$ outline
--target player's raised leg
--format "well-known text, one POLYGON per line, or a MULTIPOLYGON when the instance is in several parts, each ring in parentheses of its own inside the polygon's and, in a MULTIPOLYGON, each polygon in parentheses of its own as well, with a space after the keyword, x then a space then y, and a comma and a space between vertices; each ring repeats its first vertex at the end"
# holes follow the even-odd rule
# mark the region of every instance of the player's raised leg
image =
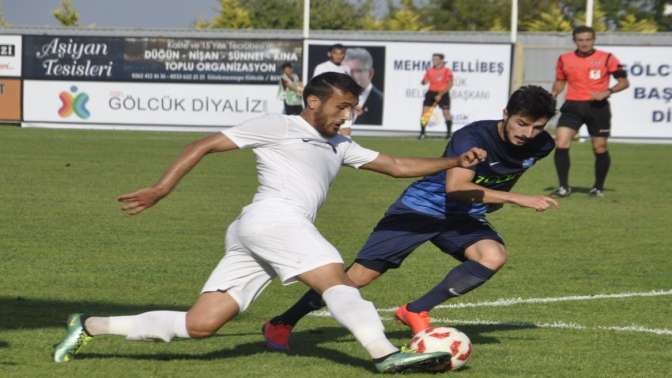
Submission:
POLYGON ((430 371, 446 363, 451 357, 449 353, 429 353, 421 354, 401 352, 394 346, 390 342, 384 334, 384 327, 380 318, 372 303, 363 299, 360 294, 358 289, 354 288, 343 270, 342 264, 328 264, 300 275, 299 279, 321 294, 326 306, 336 320, 350 331, 371 356, 377 369, 381 372, 398 372, 410 370, 430 371))
POLYGON ((461 296, 482 285, 488 280, 505 264, 507 257, 505 248, 499 241, 486 239, 477 242, 467 247, 464 253, 465 261, 451 270, 441 282, 420 298, 398 308, 395 314, 399 320, 410 327, 413 334, 420 332, 429 327, 429 311, 438 305, 451 298, 461 296))
MULTIPOLYGON (((323 308, 325 305, 321 295, 313 289, 310 289, 293 305, 283 313, 264 323, 262 330, 263 335, 269 348, 281 351, 289 350, 289 340, 292 330, 300 320, 311 312, 323 308)), ((355 263, 347 269, 346 273, 352 285, 358 288, 364 287, 381 275, 378 271, 368 268, 358 263, 355 263)))

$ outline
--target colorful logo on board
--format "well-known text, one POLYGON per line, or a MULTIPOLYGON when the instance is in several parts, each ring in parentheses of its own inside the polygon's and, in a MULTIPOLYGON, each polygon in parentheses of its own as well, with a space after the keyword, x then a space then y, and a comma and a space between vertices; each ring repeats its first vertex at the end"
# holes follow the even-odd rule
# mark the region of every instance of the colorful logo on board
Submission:
POLYGON ((74 114, 81 119, 86 119, 90 117, 90 113, 86 106, 90 96, 84 92, 77 93, 78 91, 77 86, 71 86, 70 92, 64 91, 59 94, 59 97, 62 103, 61 107, 58 111, 59 116, 62 118, 67 118, 74 114))

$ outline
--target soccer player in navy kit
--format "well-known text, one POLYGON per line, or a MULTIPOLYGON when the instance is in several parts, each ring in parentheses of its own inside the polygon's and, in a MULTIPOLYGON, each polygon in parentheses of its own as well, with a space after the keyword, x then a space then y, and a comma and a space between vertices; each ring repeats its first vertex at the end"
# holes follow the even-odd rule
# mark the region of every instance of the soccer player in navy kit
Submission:
MULTIPOLYGON (((524 172, 551 152, 556 144, 551 136, 543 130, 547 122, 555 113, 555 99, 543 87, 525 86, 515 91, 509 100, 502 120, 491 120, 472 123, 456 132, 444 152, 444 156, 455 156, 476 146, 487 151, 487 160, 471 168, 452 168, 412 183, 390 207, 374 229, 347 272, 349 278, 358 287, 365 286, 391 268, 398 268, 406 257, 421 244, 430 241, 440 249, 463 262, 448 273, 440 283, 418 299, 398 308, 395 316, 410 327, 414 334, 430 327, 429 310, 448 299, 465 294, 486 282, 506 263, 507 255, 503 240, 487 221, 486 214, 500 208, 507 203, 542 211, 559 204, 549 196, 511 193, 511 189, 524 172)), ((268 346, 275 349, 288 349, 291 330, 302 317, 323 305, 317 292, 309 291, 289 310, 265 323, 262 329, 268 346)))

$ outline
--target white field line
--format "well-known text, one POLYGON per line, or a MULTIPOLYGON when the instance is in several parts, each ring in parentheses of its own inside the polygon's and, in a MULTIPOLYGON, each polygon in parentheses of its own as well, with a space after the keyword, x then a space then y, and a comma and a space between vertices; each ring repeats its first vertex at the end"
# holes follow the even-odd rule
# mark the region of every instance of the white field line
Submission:
MULTIPOLYGON (((574 301, 583 301, 607 299, 618 299, 636 297, 645 297, 668 296, 672 295, 672 290, 654 290, 647 292, 632 292, 609 294, 537 298, 514 298, 472 303, 462 303, 437 306, 435 309, 453 309, 483 307, 500 307, 521 304, 541 304, 574 301)), ((597 326, 591 327, 573 323, 568 323, 559 321, 550 323, 508 322, 485 320, 460 320, 444 318, 432 318, 433 322, 460 325, 493 325, 522 328, 549 328, 583 330, 601 330, 621 332, 649 333, 659 335, 672 336, 672 329, 660 328, 648 328, 634 324, 627 326, 597 326)), ((311 316, 324 317, 332 317, 328 311, 321 310, 310 313, 311 316)), ((379 312, 394 312, 396 308, 378 309, 379 312)), ((387 322, 394 319, 389 317, 380 317, 387 322)))
MULTIPOLYGON (((498 299, 493 301, 489 301, 470 303, 460 303, 440 305, 434 309, 456 309, 482 307, 503 307, 521 304, 542 304, 575 301, 584 301, 608 299, 616 299, 636 297, 645 297, 668 296, 672 295, 672 290, 655 290, 646 292, 630 292, 610 294, 602 294, 575 296, 552 297, 538 298, 519 298, 498 299)), ((379 309, 380 312, 394 312, 396 308, 379 309)))
POLYGON ((516 328, 552 328, 561 329, 584 330, 600 330, 624 332, 649 333, 659 335, 672 336, 672 329, 658 328, 648 328, 637 325, 623 326, 586 326, 575 323, 558 322, 546 323, 539 323, 535 322, 531 323, 523 322, 503 322, 477 319, 473 320, 462 320, 443 318, 432 318, 432 322, 445 323, 453 325, 492 325, 516 328))

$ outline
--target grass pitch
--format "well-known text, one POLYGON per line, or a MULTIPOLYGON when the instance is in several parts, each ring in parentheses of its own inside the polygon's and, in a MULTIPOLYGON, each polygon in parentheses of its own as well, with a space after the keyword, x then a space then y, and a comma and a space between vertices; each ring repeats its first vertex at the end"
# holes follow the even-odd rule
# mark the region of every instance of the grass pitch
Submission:
MULTIPOLYGON (((300 284, 284 287, 274 282, 249 311, 221 329, 216 337, 201 341, 153 342, 128 342, 119 337, 96 338, 74 362, 58 365, 51 362, 52 345, 60 341, 67 313, 80 311, 96 314, 130 314, 156 309, 187 309, 223 253, 224 229, 252 198, 256 184, 253 155, 249 150, 208 156, 167 199, 137 218, 122 215, 114 196, 154 183, 185 144, 201 136, 197 134, 20 129, 0 126, 0 376, 196 376, 341 377, 373 375, 374 371, 363 348, 330 317, 308 316, 297 328, 289 355, 264 351, 259 330, 263 321, 292 303, 305 290, 300 284)), ((440 324, 453 324, 469 335, 474 343, 474 356, 459 376, 581 376, 664 377, 672 366, 672 206, 670 202, 672 187, 672 146, 636 145, 611 145, 612 163, 605 199, 591 199, 585 194, 592 183, 593 160, 588 143, 573 145, 571 179, 575 194, 561 201, 561 210, 539 213, 509 206, 491 216, 491 221, 506 240, 510 256, 508 264, 486 285, 431 312, 440 324), (535 300, 486 303, 510 297, 535 300), (600 300, 586 297, 597 294, 617 294, 600 300)), ((319 215, 317 226, 349 262, 390 203, 412 182, 344 168, 319 215)), ((363 290, 382 312, 390 339, 399 346, 409 340, 408 330, 391 321, 390 309, 423 294, 457 263, 428 244, 417 250, 404 265, 363 290)), ((437 156, 443 151, 444 140, 432 139, 420 142, 410 139, 356 138, 362 145, 398 155, 437 156)), ((515 190, 525 193, 548 193, 556 182, 551 156, 524 175, 515 190)))

